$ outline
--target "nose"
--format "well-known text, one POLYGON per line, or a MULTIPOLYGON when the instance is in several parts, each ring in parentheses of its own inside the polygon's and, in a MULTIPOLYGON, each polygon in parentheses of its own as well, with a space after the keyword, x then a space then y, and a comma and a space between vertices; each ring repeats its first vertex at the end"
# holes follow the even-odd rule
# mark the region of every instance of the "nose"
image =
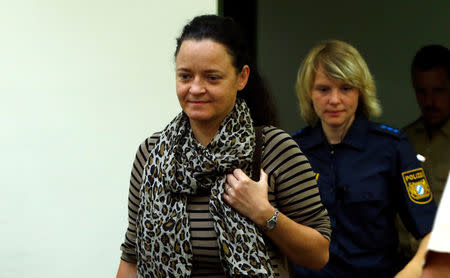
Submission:
POLYGON ((427 107, 433 106, 433 97, 432 92, 428 91, 427 90, 424 94, 423 98, 424 102, 424 106, 427 107))
POLYGON ((332 89, 330 93, 329 103, 330 102, 332 104, 336 104, 340 102, 340 97, 338 89, 332 89))
POLYGON ((196 77, 192 82, 190 87, 189 89, 189 93, 194 94, 202 94, 206 92, 205 86, 204 85, 202 81, 199 77, 196 77))

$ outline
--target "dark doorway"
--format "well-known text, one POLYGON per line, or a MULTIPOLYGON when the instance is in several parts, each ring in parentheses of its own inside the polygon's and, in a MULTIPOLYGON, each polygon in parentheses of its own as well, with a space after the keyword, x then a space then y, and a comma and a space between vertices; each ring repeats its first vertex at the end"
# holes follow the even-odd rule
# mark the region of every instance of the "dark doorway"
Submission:
POLYGON ((252 62, 253 65, 257 66, 257 25, 257 0, 234 1, 232 0, 218 0, 218 14, 224 16, 231 17, 237 21, 243 28, 248 40, 250 53, 252 62))

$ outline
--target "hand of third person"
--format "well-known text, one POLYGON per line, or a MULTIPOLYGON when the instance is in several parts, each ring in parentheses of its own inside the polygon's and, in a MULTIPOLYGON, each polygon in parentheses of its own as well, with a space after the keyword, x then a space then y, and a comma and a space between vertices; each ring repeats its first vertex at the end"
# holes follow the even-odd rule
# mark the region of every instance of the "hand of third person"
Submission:
POLYGON ((422 263, 412 260, 394 277, 397 278, 420 278, 422 275, 422 263))

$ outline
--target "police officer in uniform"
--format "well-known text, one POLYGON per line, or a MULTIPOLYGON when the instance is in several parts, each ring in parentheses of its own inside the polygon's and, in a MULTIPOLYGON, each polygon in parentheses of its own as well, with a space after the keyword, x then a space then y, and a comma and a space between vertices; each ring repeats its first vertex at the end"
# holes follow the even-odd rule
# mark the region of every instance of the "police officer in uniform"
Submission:
POLYGON ((396 253, 398 242, 396 227, 394 223, 396 212, 400 213, 402 220, 410 232, 417 238, 429 237, 436 209, 427 179, 405 134, 398 129, 368 121, 369 117, 378 116, 381 110, 376 94, 374 82, 365 61, 354 47, 342 41, 327 41, 313 48, 303 62, 299 70, 296 87, 302 116, 310 126, 297 132, 293 137, 307 156, 316 174, 322 200, 330 215, 333 230, 330 248, 330 261, 321 271, 314 271, 295 265, 296 277, 394 277, 419 277, 422 265, 421 256, 414 257, 406 266, 398 264, 396 253))

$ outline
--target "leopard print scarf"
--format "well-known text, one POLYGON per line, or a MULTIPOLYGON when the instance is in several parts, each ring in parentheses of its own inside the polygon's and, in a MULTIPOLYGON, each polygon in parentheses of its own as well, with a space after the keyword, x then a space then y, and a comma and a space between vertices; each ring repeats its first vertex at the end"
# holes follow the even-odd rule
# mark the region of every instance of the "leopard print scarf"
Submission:
POLYGON ((194 137, 186 115, 181 113, 163 130, 159 140, 153 149, 144 168, 143 183, 140 193, 140 202, 137 219, 137 237, 138 277, 189 277, 192 269, 192 254, 188 218, 186 210, 188 195, 193 195, 202 189, 211 192, 209 206, 218 240, 220 259, 227 277, 243 276, 262 277, 272 277, 273 272, 262 235, 253 222, 240 214, 222 200, 227 173, 238 167, 247 173, 251 173, 253 155, 255 144, 255 136, 249 111, 244 101, 239 98, 232 112, 226 117, 216 135, 207 147, 203 147, 194 137))

